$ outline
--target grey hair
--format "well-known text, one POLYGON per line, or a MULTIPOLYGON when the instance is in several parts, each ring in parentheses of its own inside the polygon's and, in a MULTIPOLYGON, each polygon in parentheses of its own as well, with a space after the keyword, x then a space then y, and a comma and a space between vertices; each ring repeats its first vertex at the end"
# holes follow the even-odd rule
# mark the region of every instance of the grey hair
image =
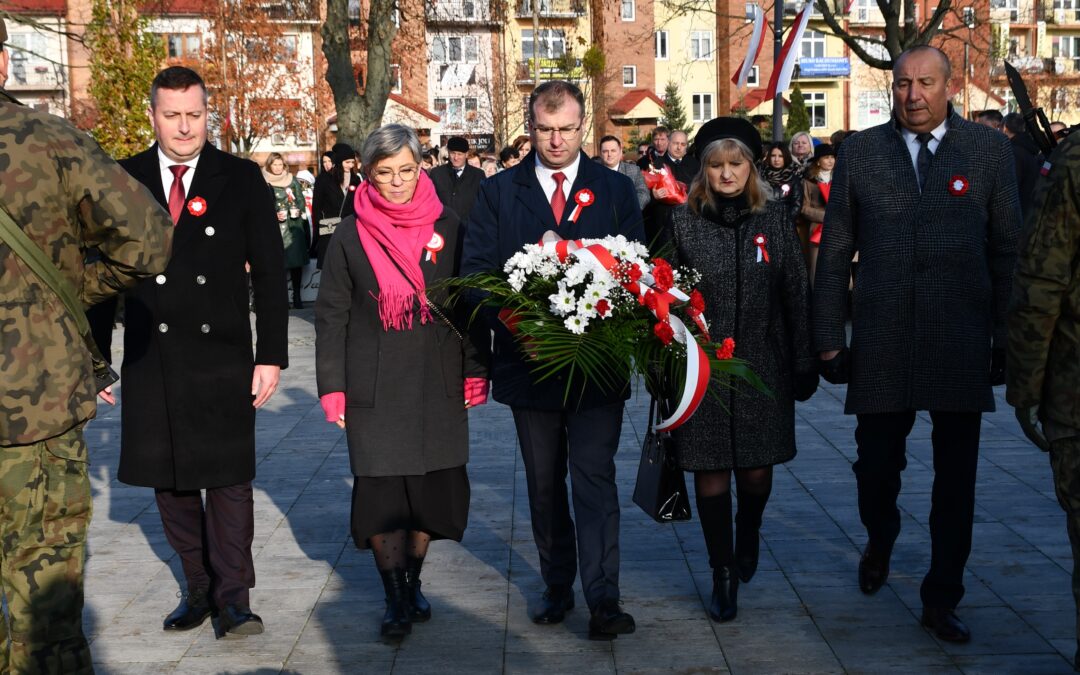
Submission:
POLYGON ((399 124, 389 124, 381 127, 370 134, 365 141, 361 149, 361 159, 364 169, 369 171, 374 165, 383 159, 397 154, 403 149, 409 149, 417 164, 421 163, 421 149, 419 140, 414 130, 399 124))

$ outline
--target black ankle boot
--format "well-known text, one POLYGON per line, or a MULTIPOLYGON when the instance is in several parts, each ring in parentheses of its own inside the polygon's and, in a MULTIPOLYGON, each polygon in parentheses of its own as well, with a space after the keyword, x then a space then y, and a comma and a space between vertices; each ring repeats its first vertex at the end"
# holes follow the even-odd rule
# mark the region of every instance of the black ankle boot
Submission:
POLYGON ((713 620, 721 623, 733 620, 737 614, 737 595, 739 580, 735 569, 729 566, 716 569, 713 574, 713 586, 709 610, 709 615, 713 620))
POLYGON ((405 570, 401 568, 395 568, 391 570, 379 570, 386 594, 386 608, 381 627, 381 635, 386 638, 399 639, 411 633, 411 622, 409 616, 409 604, 405 570))
POLYGON ((431 605, 422 594, 420 576, 424 558, 409 556, 407 560, 406 574, 407 590, 410 603, 410 618, 412 622, 425 622, 431 618, 431 605))

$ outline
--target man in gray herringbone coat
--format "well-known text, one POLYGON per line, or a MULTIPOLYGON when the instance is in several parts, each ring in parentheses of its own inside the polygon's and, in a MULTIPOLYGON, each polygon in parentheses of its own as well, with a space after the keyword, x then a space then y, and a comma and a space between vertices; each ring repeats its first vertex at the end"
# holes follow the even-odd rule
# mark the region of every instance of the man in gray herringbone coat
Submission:
POLYGON ((869 538, 858 569, 863 593, 875 593, 887 579, 892 548, 901 528, 897 502, 905 460, 905 443, 919 409, 928 411, 933 424, 934 480, 930 521, 932 548, 930 568, 922 584, 923 623, 945 641, 966 642, 971 634, 954 612, 964 592, 962 577, 970 550, 981 413, 995 409, 991 386, 1004 382, 1005 315, 1021 217, 1011 148, 1004 134, 960 118, 947 102, 952 69, 945 54, 930 46, 911 48, 895 60, 893 71, 893 120, 847 138, 840 152, 825 218, 814 289, 813 339, 827 380, 849 383, 845 412, 857 415, 858 458, 853 467, 858 484, 860 516, 869 538), (851 351, 845 348, 845 315, 851 260, 857 250, 860 263, 852 300, 851 351))

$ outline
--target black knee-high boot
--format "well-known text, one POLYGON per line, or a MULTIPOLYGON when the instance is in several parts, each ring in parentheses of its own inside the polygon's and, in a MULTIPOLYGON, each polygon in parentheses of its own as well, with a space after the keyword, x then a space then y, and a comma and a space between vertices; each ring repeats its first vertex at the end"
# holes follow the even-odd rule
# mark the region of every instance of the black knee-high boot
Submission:
POLYGON ((708 497, 698 496, 696 501, 699 515, 713 573, 713 586, 708 615, 715 621, 724 622, 734 619, 737 613, 737 593, 739 581, 736 570, 733 550, 732 503, 730 491, 719 495, 708 497))
POLYGON ((413 622, 421 622, 428 621, 431 617, 431 606, 421 592, 421 586, 420 575, 424 561, 423 557, 407 556, 406 575, 407 586, 410 602, 410 617, 413 622))
POLYGON ((399 639, 411 633, 411 621, 405 570, 399 567, 387 570, 379 569, 386 595, 386 609, 381 627, 381 635, 386 638, 399 639))
POLYGON ((749 582, 755 573, 759 562, 760 532, 763 513, 769 497, 769 493, 758 494, 745 490, 740 490, 738 496, 738 507, 735 519, 736 528, 735 543, 735 557, 739 578, 744 583, 749 582))

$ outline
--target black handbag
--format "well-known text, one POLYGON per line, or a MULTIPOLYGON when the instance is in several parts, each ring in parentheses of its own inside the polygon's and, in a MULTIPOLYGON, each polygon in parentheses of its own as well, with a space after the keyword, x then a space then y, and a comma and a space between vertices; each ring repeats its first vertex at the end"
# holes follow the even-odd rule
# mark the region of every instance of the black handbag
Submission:
POLYGON ((645 513, 658 522, 663 523, 691 520, 691 512, 683 472, 678 467, 671 444, 671 434, 653 431, 659 405, 655 397, 650 402, 649 419, 638 470, 633 500, 645 513))

